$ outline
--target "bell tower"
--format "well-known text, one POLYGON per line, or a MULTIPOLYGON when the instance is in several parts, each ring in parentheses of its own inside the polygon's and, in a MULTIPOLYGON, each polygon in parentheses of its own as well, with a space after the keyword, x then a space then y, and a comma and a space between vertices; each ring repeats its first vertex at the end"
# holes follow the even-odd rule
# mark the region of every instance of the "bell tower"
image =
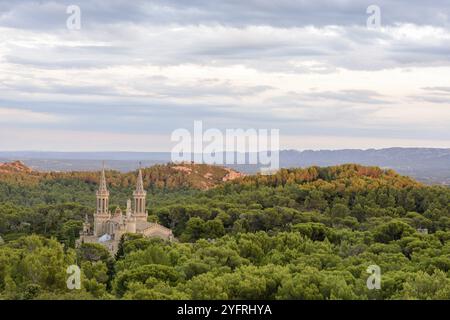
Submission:
POLYGON ((97 202, 96 211, 94 215, 94 235, 99 236, 104 235, 105 229, 104 223, 110 218, 109 205, 109 192, 107 188, 105 175, 104 164, 103 166, 99 187, 96 193, 97 202))
POLYGON ((144 190, 143 183, 142 172, 140 168, 139 171, 136 185, 136 189, 133 193, 134 203, 134 217, 135 215, 137 221, 147 221, 148 213, 146 210, 146 191, 144 190))
POLYGON ((97 214, 108 214, 109 204, 109 192, 106 185, 106 181, 104 167, 103 167, 101 175, 100 183, 99 188, 96 193, 97 201, 97 214))

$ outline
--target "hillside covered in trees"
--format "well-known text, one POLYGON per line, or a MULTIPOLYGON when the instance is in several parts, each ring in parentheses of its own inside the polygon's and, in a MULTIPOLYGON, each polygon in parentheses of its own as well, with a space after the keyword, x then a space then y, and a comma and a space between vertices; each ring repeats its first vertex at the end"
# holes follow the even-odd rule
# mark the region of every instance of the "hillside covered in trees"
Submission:
MULTIPOLYGON (((16 172, 0 174, 0 298, 7 299, 450 299, 450 188, 441 186, 426 186, 392 171, 356 165, 346 165, 322 168, 284 169, 271 176, 244 176, 227 182, 225 169, 194 166, 191 172, 171 166, 157 166, 144 170, 146 188, 149 192, 147 207, 151 219, 172 229, 179 242, 167 242, 130 235, 123 238, 117 255, 113 257, 99 244, 84 244, 77 249, 74 244, 86 213, 91 215, 94 210, 98 173, 40 173, 16 172), (69 291, 66 286, 66 268, 72 264, 80 265, 82 272, 82 289, 69 291), (367 267, 378 264, 381 271, 381 290, 369 290, 366 285, 367 267), (206 186, 199 182, 205 179, 212 182, 206 186)), ((123 174, 110 171, 107 176, 112 192, 111 207, 123 205, 134 184, 135 173, 123 174)))

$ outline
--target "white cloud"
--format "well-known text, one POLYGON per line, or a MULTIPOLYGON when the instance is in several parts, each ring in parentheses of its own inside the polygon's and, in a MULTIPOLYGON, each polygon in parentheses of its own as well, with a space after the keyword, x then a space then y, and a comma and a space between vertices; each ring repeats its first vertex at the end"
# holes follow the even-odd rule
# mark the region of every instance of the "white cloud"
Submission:
POLYGON ((63 121, 62 117, 47 113, 36 112, 29 110, 9 108, 0 107, 0 123, 7 124, 12 124, 16 123, 21 124, 40 124, 57 123, 63 121))
MULTIPOLYGON (((107 2, 95 0, 81 3, 83 17, 82 30, 74 32, 65 29, 65 4, 44 1, 42 6, 35 2, 30 6, 14 1, 0 7, 0 106, 0 123, 11 129, 40 125, 42 130, 68 130, 83 137, 85 132, 110 133, 111 145, 119 149, 127 147, 126 138, 138 133, 146 135, 170 135, 170 131, 182 126, 189 127, 194 119, 200 119, 214 126, 226 127, 279 128, 287 135, 312 135, 318 137, 317 133, 366 135, 367 142, 376 144, 377 139, 399 143, 425 134, 430 140, 450 137, 445 130, 450 120, 446 96, 433 92, 424 92, 423 88, 447 87, 450 74, 450 25, 440 9, 448 9, 442 4, 428 4, 418 15, 411 11, 425 7, 417 1, 398 2, 398 7, 382 0, 383 27, 379 30, 367 30, 365 26, 365 7, 345 1, 283 2, 252 1, 244 3, 240 1, 216 2, 216 6, 200 0, 190 4, 173 0, 166 4, 122 1, 107 2)), ((51 135, 43 135, 48 146, 61 146, 51 135)), ((334 140, 338 145, 347 146, 344 140, 334 140)))

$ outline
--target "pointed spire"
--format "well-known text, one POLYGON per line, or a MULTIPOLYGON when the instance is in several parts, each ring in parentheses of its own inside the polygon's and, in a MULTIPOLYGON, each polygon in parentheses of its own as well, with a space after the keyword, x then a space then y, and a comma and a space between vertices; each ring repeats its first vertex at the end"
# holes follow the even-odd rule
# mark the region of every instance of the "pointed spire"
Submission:
POLYGON ((146 192, 144 189, 141 165, 139 167, 139 171, 136 184, 136 189, 133 193, 134 201, 134 211, 133 215, 139 217, 143 221, 147 221, 147 213, 145 210, 146 196, 146 192))
POLYGON ((136 193, 143 193, 145 192, 143 184, 143 180, 141 166, 140 166, 137 180, 136 187, 136 193))
POLYGON ((105 166, 103 161, 103 166, 102 170, 100 183, 99 188, 99 192, 107 192, 107 188, 105 174, 105 166))

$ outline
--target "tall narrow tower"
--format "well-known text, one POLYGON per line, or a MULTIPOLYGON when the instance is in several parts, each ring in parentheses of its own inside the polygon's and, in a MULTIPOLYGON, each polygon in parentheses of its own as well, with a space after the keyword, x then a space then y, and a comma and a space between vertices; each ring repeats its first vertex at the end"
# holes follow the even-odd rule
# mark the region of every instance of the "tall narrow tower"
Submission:
POLYGON ((105 222, 110 218, 109 207, 109 192, 107 188, 105 175, 104 164, 103 167, 99 187, 96 193, 97 203, 97 207, 96 212, 94 215, 94 233, 96 236, 100 236, 104 234, 105 230, 105 222))
POLYGON ((139 172, 136 185, 136 189, 133 193, 134 201, 134 217, 135 215, 137 221, 147 221, 148 214, 146 210, 146 192, 144 189, 143 183, 142 172, 139 168, 139 172))
POLYGON ((105 174, 104 167, 102 170, 100 182, 98 191, 96 192, 97 202, 97 214, 108 214, 109 204, 109 192, 107 188, 105 174))

